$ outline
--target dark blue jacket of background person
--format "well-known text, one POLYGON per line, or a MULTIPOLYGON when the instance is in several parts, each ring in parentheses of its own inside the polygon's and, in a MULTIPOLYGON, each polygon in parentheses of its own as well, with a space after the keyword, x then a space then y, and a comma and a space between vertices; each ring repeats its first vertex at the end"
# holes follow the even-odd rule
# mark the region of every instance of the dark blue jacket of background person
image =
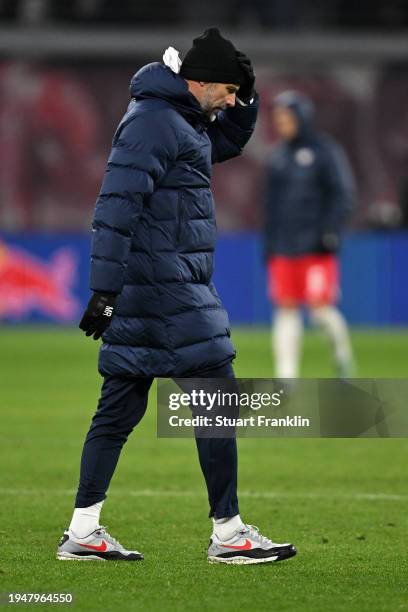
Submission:
POLYGON ((286 92, 276 98, 276 105, 288 107, 296 116, 299 124, 299 132, 295 139, 279 144, 271 154, 267 168, 265 203, 265 238, 266 256, 276 255, 293 256, 334 251, 338 248, 340 236, 355 198, 354 179, 347 159, 341 147, 328 136, 316 133, 313 127, 313 106, 309 99, 296 92, 286 92))
POLYGON ((131 81, 131 102, 114 136, 112 149, 94 213, 90 286, 93 291, 118 294, 112 323, 104 333, 99 358, 99 370, 102 375, 125 376, 176 376, 193 374, 229 361, 235 354, 230 335, 228 316, 211 281, 216 232, 213 196, 210 190, 211 164, 239 155, 254 130, 257 112, 257 101, 247 106, 238 105, 220 113, 215 121, 208 123, 197 100, 188 90, 186 81, 162 64, 152 63, 139 70, 131 81))

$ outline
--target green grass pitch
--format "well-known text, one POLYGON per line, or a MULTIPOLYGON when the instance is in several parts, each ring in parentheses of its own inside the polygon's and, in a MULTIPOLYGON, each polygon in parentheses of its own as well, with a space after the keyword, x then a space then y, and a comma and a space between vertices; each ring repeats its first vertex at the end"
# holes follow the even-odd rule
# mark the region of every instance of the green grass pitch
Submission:
MULTIPOLYGON (((57 542, 70 519, 83 439, 96 403, 100 382, 96 369, 97 344, 73 329, 1 329, 0 333, 0 514, 0 592, 72 592, 76 610, 200 610, 217 611, 242 610, 382 612, 408 609, 407 579, 408 555, 407 442, 403 439, 239 439, 240 470, 239 475, 241 516, 278 541, 293 541, 298 548, 298 556, 280 564, 253 566, 210 566, 205 559, 210 530, 205 491, 192 439, 166 440, 155 437, 155 398, 152 392, 148 414, 125 446, 101 519, 114 535, 128 547, 135 546, 146 555, 143 563, 97 563, 59 562, 54 558, 57 542)), ((354 331, 353 337, 360 377, 407 377, 408 331, 354 331)), ((232 335, 238 350, 236 373, 245 377, 271 377, 268 329, 237 328, 232 335)), ((322 337, 309 332, 304 341, 303 376, 331 376, 332 372, 329 350, 322 337)), ((49 609, 55 606, 36 605, 37 609, 49 609)))

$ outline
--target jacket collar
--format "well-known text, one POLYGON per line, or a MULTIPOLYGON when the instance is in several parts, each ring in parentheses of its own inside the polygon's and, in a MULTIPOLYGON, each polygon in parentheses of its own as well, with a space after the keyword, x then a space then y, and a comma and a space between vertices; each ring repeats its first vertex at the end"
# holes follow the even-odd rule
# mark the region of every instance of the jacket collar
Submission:
POLYGON ((158 62, 154 62, 143 67, 132 77, 130 85, 130 95, 137 100, 156 98, 167 101, 171 105, 190 123, 195 127, 205 129, 208 125, 208 119, 202 110, 200 104, 188 89, 187 82, 181 77, 166 66, 158 62))

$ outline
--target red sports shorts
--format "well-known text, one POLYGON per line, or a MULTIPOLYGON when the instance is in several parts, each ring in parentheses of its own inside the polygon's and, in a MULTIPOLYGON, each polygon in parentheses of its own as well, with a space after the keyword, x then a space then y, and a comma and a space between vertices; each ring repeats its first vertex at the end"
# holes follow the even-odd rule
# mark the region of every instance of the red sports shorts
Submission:
POLYGON ((271 300, 278 305, 283 305, 288 302, 299 304, 303 303, 307 305, 322 304, 331 304, 337 301, 339 292, 338 287, 339 274, 337 256, 330 254, 312 254, 295 257, 279 256, 271 256, 268 261, 268 294, 271 300))

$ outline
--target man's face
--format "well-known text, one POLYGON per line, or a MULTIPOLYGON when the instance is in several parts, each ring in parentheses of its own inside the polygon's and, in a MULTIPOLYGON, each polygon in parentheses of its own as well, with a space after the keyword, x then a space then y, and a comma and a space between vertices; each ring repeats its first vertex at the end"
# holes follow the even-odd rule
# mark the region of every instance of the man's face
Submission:
POLYGON ((236 94, 240 86, 235 84, 211 83, 206 83, 204 86, 204 91, 200 103, 203 110, 208 117, 230 107, 234 107, 236 102, 236 94))
POLYGON ((298 121, 296 117, 292 111, 287 108, 283 107, 275 107, 272 112, 272 119, 277 132, 280 137, 289 140, 293 139, 297 135, 298 131, 298 121))

